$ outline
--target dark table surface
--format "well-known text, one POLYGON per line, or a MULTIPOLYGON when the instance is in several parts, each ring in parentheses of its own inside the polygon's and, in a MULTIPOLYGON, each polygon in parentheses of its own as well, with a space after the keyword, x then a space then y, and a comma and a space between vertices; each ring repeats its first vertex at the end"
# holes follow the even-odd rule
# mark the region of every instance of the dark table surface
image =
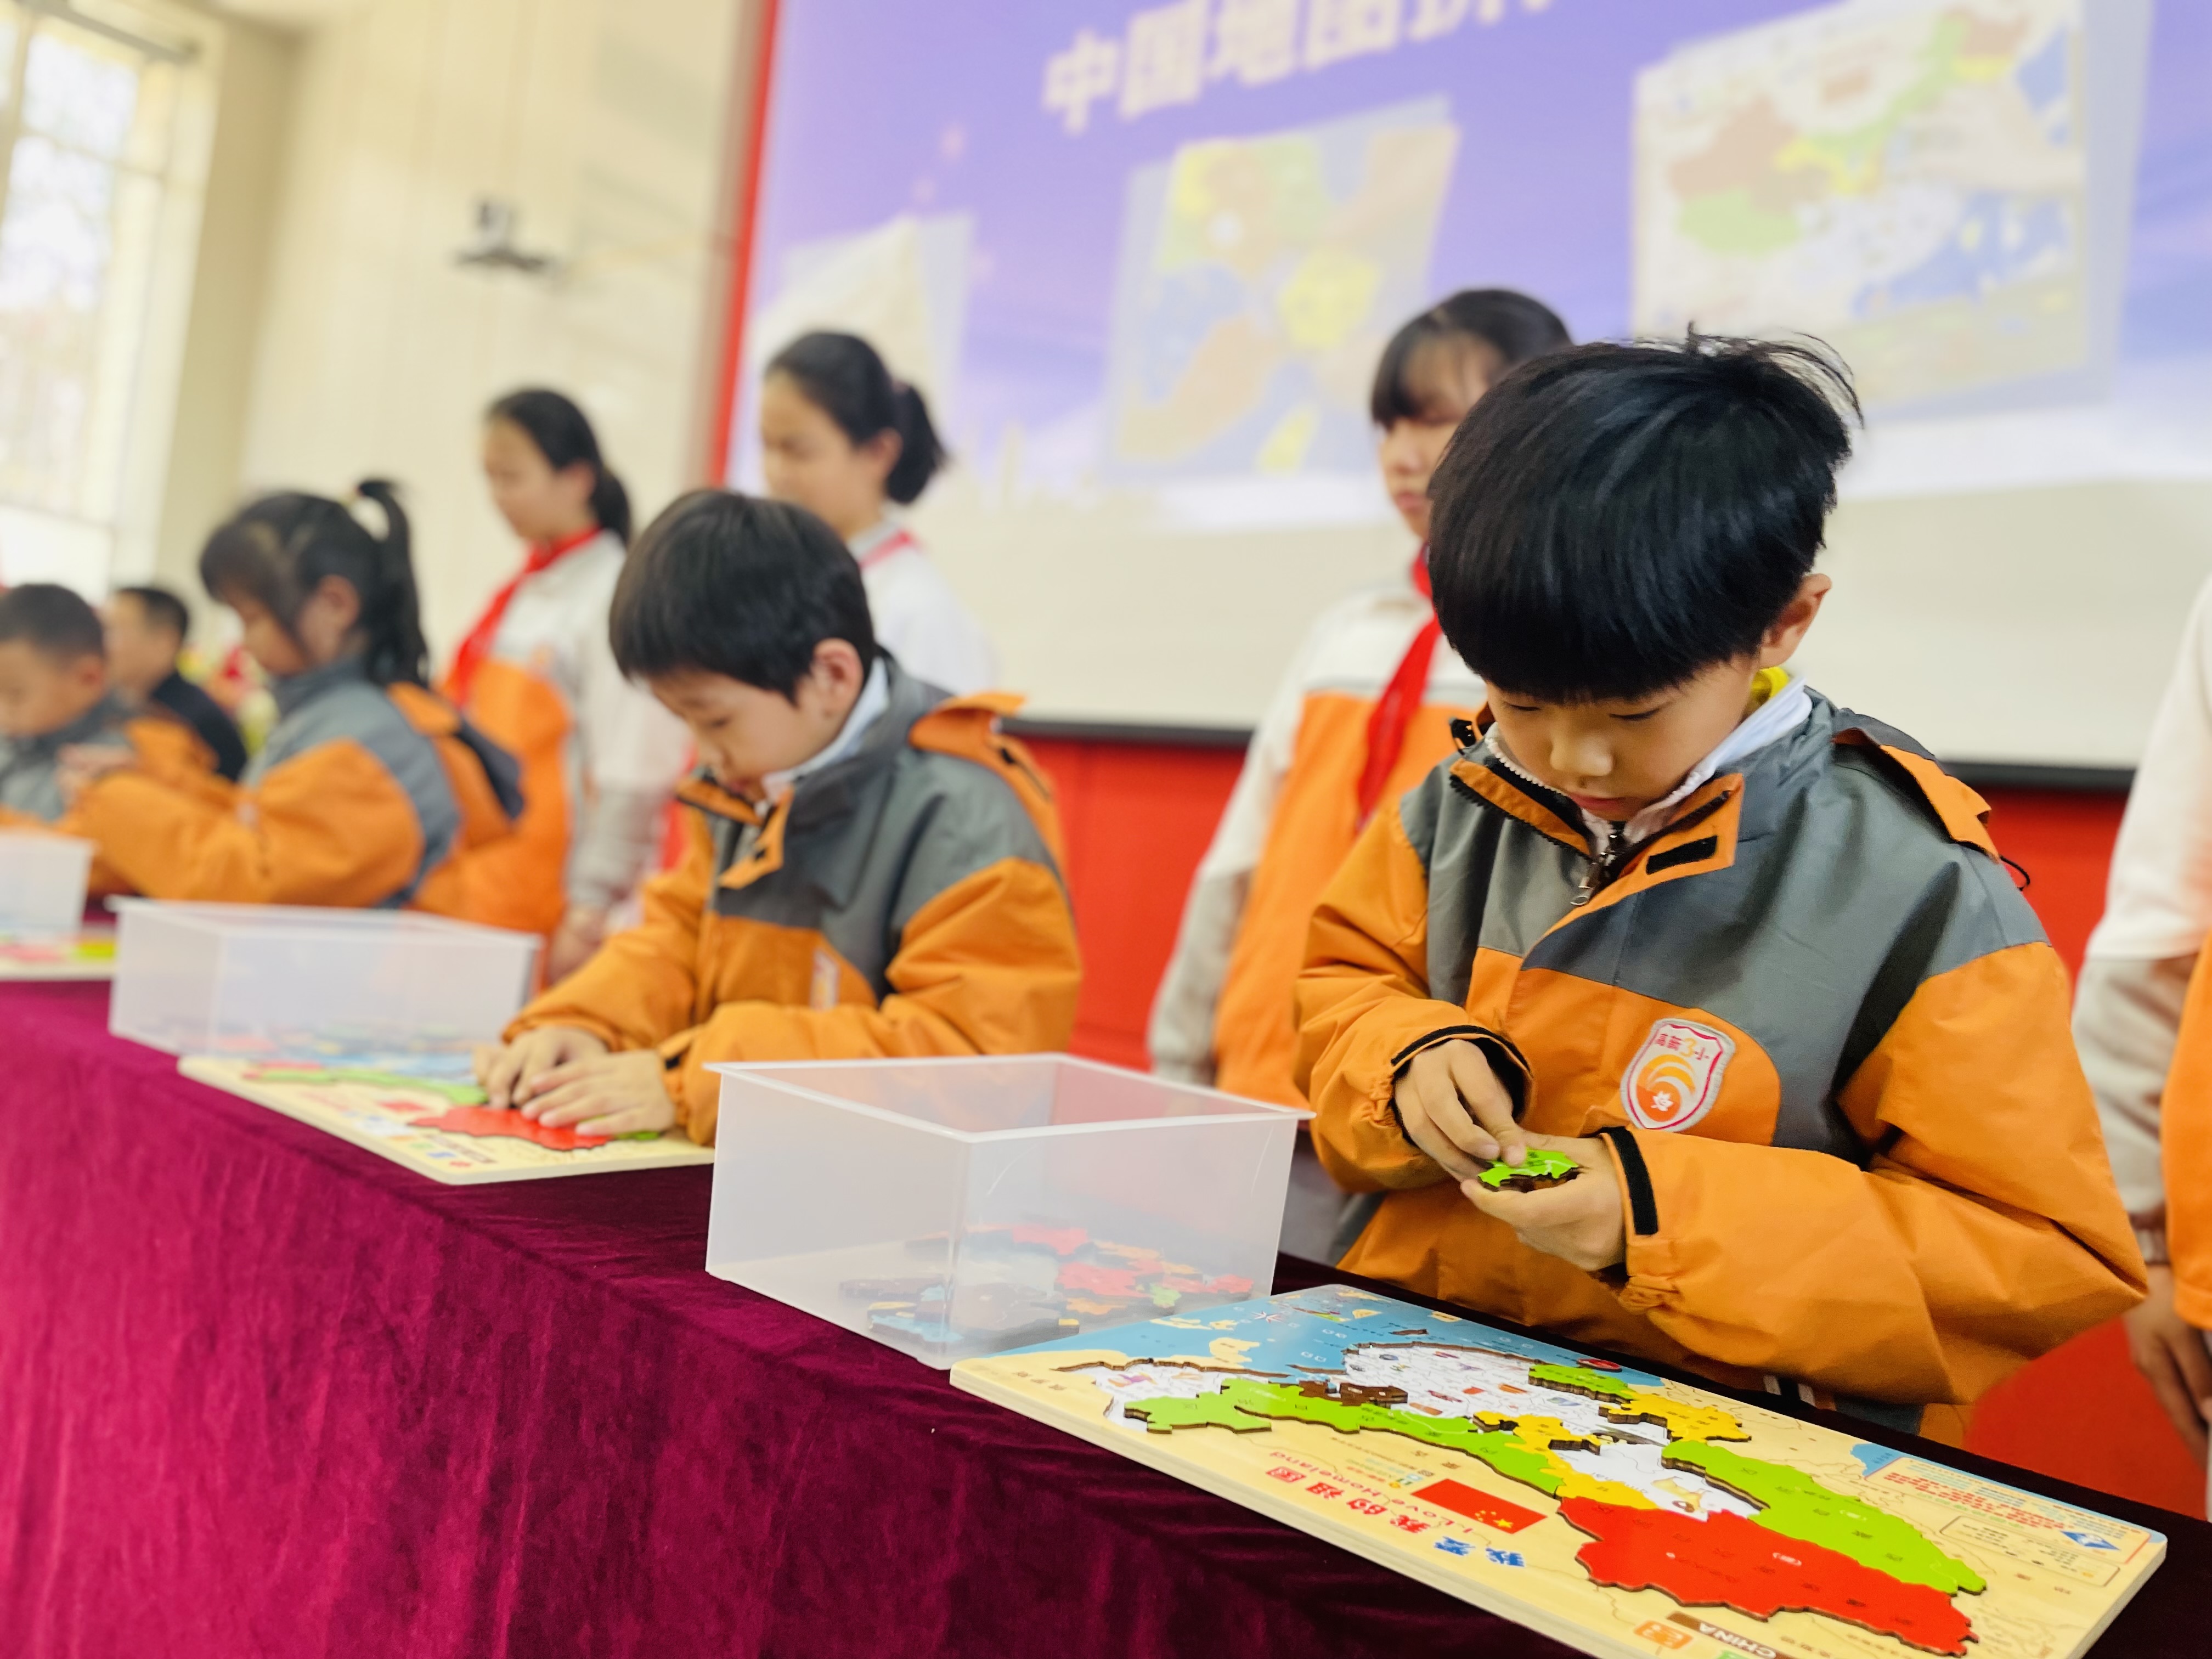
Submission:
MULTIPOLYGON (((468 1188, 440 1186, 286 1118, 175 1077, 171 1059, 106 1035, 105 987, 0 987, 0 1480, 17 1520, 0 1584, 0 1648, 52 1659, 143 1652, 166 1656, 910 1655, 1562 1655, 1559 1644, 1218 1498, 953 1389, 941 1372, 702 1273, 710 1171, 702 1168, 468 1188)), ((1754 1402, 2164 1532, 2169 1556, 2097 1648, 2109 1656, 2212 1654, 2212 1526, 1761 1395, 1754 1402)), ((1357 1279, 1284 1257, 1278 1289, 1357 1279)))

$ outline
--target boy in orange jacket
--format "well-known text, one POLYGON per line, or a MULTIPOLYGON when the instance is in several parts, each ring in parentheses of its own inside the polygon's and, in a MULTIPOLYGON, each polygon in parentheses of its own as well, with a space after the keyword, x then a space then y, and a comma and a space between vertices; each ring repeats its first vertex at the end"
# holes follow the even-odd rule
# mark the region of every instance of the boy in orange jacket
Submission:
POLYGON ((1493 386, 1458 431, 1434 483, 1431 571, 1443 634, 1490 690, 1458 753, 1373 821, 1316 912, 1299 988, 1302 1064, 1321 1158, 1340 1182, 1389 1194, 1344 1265, 1440 1297, 1745 1387, 1784 1390, 1940 1437, 1957 1433, 1956 1413, 2016 1366, 2140 1298, 2145 1278, 2068 1035, 2065 973, 1995 854, 1981 801, 1899 732, 1837 708, 1784 670, 1831 585, 1812 569, 1849 441, 1842 371, 1806 349, 1696 339, 1681 347, 1588 346, 1532 362, 1493 386), (1498 1190, 1478 1180, 1492 1158, 1519 1164, 1531 1147, 1565 1154, 1579 1173, 1533 1190, 1498 1190))
POLYGON ((831 530, 803 509, 718 490, 698 490, 668 507, 631 550, 613 597, 610 627, 616 660, 690 726, 702 766, 678 794, 695 811, 688 859, 644 889, 645 919, 527 1007, 477 1067, 492 1105, 596 1135, 682 1127, 702 1145, 713 1141, 720 1085, 710 1062, 1035 1052, 1064 1048, 1073 1030, 1079 967, 1050 798, 1021 746, 996 728, 1015 700, 994 695, 949 699, 911 678, 877 646, 859 566, 831 530))

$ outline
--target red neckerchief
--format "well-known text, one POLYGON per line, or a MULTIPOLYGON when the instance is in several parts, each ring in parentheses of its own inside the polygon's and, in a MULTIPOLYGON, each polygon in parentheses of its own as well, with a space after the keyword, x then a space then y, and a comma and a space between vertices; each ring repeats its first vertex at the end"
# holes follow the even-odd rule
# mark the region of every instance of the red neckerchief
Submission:
POLYGON ((858 561, 863 572, 876 567, 899 551, 910 548, 918 549, 918 543, 905 527, 900 527, 858 561))
MULTIPOLYGON (((1402 753, 1412 720, 1424 702, 1434 653, 1441 633, 1440 623, 1432 611, 1419 629, 1379 697, 1368 722, 1366 754, 1357 787, 1358 823, 1363 827, 1368 823, 1402 753)), ((1432 597, 1425 544, 1412 560, 1410 574, 1413 585, 1425 600, 1432 597)))
POLYGON ((553 544, 532 545, 522 568, 493 595, 458 647, 447 678, 446 695, 456 705, 465 703, 475 673, 489 656, 503 617, 520 586, 526 579, 548 568, 562 557, 592 541, 600 532, 600 526, 594 524, 553 544))

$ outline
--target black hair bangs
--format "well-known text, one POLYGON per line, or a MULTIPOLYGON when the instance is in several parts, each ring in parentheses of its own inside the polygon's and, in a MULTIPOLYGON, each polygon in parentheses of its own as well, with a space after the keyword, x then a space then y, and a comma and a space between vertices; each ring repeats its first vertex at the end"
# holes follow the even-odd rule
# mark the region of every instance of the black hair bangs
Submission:
POLYGON ((428 647, 422 636, 410 554, 410 528, 395 487, 390 481, 368 478, 356 486, 358 498, 375 503, 385 521, 385 535, 376 538, 341 501, 291 490, 265 495, 248 504, 210 534, 198 561, 201 580, 210 596, 224 604, 248 598, 265 610, 293 636, 302 605, 324 580, 335 576, 352 587, 361 607, 353 640, 370 678, 378 685, 428 684, 428 647))
POLYGON ((1817 346, 1695 337, 1682 344, 1588 345, 1532 362, 1492 387, 1456 433, 1433 481, 1430 572, 1443 632, 1469 666, 1501 690, 1553 703, 1644 699, 1754 651, 1813 569, 1835 499, 1835 475, 1851 449, 1846 416, 1858 409, 1845 369, 1817 346))
POLYGON ((1392 337, 1378 366, 1370 398, 1370 414, 1374 424, 1386 431, 1401 420, 1424 423, 1457 421, 1505 368, 1495 348, 1470 336, 1432 330, 1407 330, 1392 337))
MULTIPOLYGON (((301 599, 295 572, 287 567, 284 537, 268 519, 240 514, 219 526, 204 544, 198 564, 203 587, 219 603, 228 604, 240 596, 249 599, 281 619, 289 620, 301 599)), ((274 501, 289 502, 292 497, 276 497, 274 501)))
POLYGON ((1492 382, 1521 362, 1571 344, 1566 326, 1553 311, 1533 297, 1506 289, 1482 289, 1456 292, 1403 324, 1385 346, 1371 386, 1370 412, 1375 425, 1385 430, 1404 419, 1429 423, 1457 421, 1492 382))
POLYGON ((858 562, 826 524, 800 507, 721 489, 703 488, 680 497, 647 526, 625 562, 610 608, 610 640, 618 668, 634 680, 692 672, 718 674, 792 698, 812 666, 816 647, 830 638, 847 641, 867 665, 878 654, 858 562))

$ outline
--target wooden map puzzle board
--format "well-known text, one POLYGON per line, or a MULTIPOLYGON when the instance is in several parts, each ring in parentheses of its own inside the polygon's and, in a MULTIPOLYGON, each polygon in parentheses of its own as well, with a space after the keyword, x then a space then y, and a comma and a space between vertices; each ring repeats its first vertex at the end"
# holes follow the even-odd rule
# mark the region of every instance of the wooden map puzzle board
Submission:
POLYGON ((960 1362, 955 1385, 1247 1506, 1594 1655, 1616 1659, 2071 1659, 2085 1651, 2165 1556, 2164 1535, 1678 1382, 1362 1291, 1331 1285, 960 1362))
POLYGON ((696 1145, 678 1130, 650 1138, 624 1138, 565 1147, 540 1141, 574 1142, 573 1133, 539 1131, 519 1115, 483 1108, 479 1091, 437 1079, 350 1073, 342 1066, 307 1066, 195 1056, 179 1061, 180 1074, 296 1119, 445 1184, 475 1184, 711 1164, 713 1151, 696 1145), (424 1126, 424 1120, 441 1117, 478 1126, 477 1133, 424 1126))
POLYGON ((113 979, 115 962, 115 934, 112 927, 103 927, 61 936, 26 936, 0 932, 0 981, 103 981, 113 979))

